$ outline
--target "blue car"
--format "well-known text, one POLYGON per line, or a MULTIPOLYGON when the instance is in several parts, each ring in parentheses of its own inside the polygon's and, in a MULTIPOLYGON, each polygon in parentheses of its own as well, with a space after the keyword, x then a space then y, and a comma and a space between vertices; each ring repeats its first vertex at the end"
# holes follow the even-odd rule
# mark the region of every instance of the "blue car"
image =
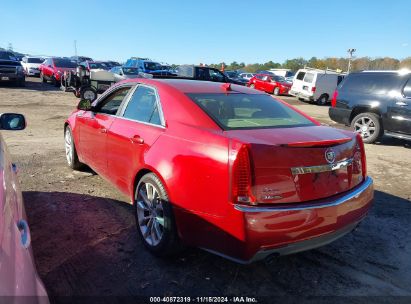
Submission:
POLYGON ((131 57, 131 58, 127 60, 124 66, 125 67, 130 67, 139 68, 139 70, 145 73, 151 74, 154 75, 160 75, 169 76, 174 75, 171 71, 159 63, 151 60, 147 58, 131 57))

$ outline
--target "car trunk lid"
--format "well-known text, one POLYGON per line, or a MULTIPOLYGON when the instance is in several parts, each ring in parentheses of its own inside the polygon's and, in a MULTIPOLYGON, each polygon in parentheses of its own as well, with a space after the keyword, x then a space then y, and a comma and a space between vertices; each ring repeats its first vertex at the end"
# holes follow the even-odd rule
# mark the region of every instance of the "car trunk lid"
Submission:
POLYGON ((359 184, 363 178, 361 170, 361 152, 354 133, 323 126, 312 126, 310 127, 303 127, 268 129, 238 130, 225 131, 229 137, 248 146, 252 176, 252 193, 257 203, 295 203, 321 199, 347 191, 359 184))

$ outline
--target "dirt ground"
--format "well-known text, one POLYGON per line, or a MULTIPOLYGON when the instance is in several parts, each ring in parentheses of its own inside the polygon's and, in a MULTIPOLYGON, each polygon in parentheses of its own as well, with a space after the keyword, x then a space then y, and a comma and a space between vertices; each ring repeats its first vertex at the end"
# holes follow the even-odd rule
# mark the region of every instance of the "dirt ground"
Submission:
MULTIPOLYGON (((17 164, 32 236, 32 243, 38 271, 50 296, 79 295, 93 295, 208 296, 239 295, 260 297, 291 296, 411 296, 411 144, 404 141, 384 138, 381 143, 366 146, 369 174, 375 181, 375 203, 369 215, 356 231, 327 246, 311 251, 245 266, 236 264, 198 249, 189 249, 176 259, 157 259, 146 251, 137 235, 132 209, 126 198, 98 176, 90 172, 74 172, 66 166, 63 135, 63 123, 78 102, 72 93, 65 93, 48 84, 43 84, 34 78, 28 78, 27 88, 0 87, 0 113, 10 111, 23 113, 28 121, 27 129, 19 133, 2 132, 13 158, 17 164)), ((300 102, 286 96, 284 99, 322 122, 338 127, 329 120, 327 107, 321 107, 300 102)), ((356 302, 368 302, 367 298, 357 297, 356 302)))

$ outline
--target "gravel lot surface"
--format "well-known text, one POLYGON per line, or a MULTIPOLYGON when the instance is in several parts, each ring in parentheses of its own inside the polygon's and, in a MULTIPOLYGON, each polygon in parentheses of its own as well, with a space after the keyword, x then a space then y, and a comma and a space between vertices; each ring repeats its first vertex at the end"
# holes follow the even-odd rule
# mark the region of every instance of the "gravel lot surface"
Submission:
MULTIPOLYGON (((366 146, 369 174, 375 181, 375 203, 369 215, 356 231, 327 246, 311 251, 245 266, 236 264, 198 249, 190 249, 174 259, 161 259, 153 257, 144 248, 137 235, 132 209, 126 198, 111 185, 90 171, 74 172, 66 166, 63 135, 63 123, 78 102, 72 93, 65 93, 48 84, 41 84, 37 78, 28 78, 26 88, 0 86, 0 112, 22 112, 29 122, 26 131, 13 133, 2 132, 13 158, 20 170, 19 176, 32 236, 32 243, 38 271, 50 295, 104 295, 203 296, 241 295, 262 297, 267 296, 411 296, 411 142, 385 138, 378 144, 366 146)), ((324 123, 342 128, 328 119, 328 107, 306 104, 289 97, 283 99, 324 123)), ((367 298, 357 297, 356 302, 370 302, 367 298)))

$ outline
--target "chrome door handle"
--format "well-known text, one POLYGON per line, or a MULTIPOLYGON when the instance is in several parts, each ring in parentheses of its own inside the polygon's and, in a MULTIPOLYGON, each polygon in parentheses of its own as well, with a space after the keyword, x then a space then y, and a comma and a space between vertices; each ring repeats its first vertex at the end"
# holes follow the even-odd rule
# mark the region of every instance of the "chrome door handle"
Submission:
POLYGON ((21 243, 24 248, 28 248, 29 247, 31 243, 31 239, 30 234, 29 227, 27 223, 24 219, 21 219, 17 224, 18 229, 19 229, 21 237, 21 243))
POLYGON ((100 132, 105 134, 106 132, 107 134, 107 129, 105 128, 100 128, 100 132))
POLYGON ((398 101, 394 104, 401 106, 406 106, 409 104, 407 103, 402 101, 398 101))

